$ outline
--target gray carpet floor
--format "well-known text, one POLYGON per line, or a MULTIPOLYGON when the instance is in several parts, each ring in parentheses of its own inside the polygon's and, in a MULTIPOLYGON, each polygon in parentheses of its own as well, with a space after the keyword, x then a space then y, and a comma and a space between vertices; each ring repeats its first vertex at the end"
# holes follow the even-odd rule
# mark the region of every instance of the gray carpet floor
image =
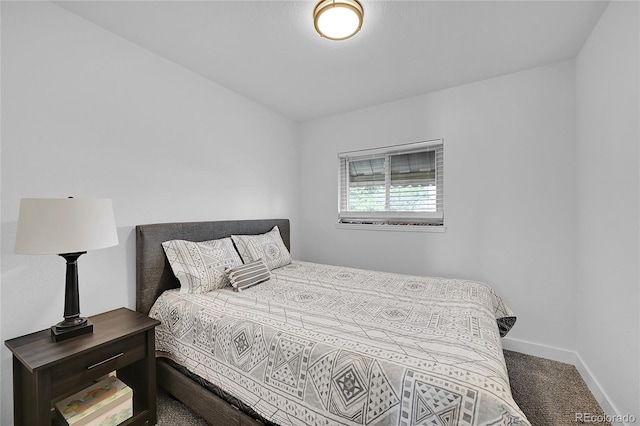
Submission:
MULTIPOLYGON (((581 424, 575 413, 586 413, 596 416, 604 416, 603 411, 573 365, 558 362, 510 351, 504 351, 506 363, 509 374, 512 391, 514 398, 533 426, 575 426, 581 424)), ((207 426, 206 422, 168 394, 159 390, 158 399, 158 426, 207 426)), ((589 425, 610 425, 610 423, 591 423, 589 425)))
MULTIPOLYGON (((534 426, 575 426, 581 424, 580 414, 584 413, 591 416, 604 417, 604 412, 574 366, 572 365, 510 351, 504 351, 513 397, 530 422, 534 426)), ((607 422, 589 422, 590 425, 611 425, 607 422)))

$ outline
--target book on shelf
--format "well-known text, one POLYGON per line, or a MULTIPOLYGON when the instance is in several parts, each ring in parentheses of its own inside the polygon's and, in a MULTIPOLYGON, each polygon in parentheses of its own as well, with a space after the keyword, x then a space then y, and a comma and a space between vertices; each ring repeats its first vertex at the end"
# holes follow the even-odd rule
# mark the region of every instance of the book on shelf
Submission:
POLYGON ((108 376, 102 380, 60 401, 55 404, 56 410, 63 424, 74 426, 114 426, 133 416, 133 393, 131 388, 114 376, 108 376))

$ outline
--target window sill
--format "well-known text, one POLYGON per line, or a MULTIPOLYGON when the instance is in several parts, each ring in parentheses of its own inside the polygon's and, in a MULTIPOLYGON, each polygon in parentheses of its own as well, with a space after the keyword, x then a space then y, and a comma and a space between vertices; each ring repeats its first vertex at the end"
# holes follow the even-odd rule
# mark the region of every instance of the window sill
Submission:
POLYGON ((380 225, 372 224, 362 224, 340 223, 336 223, 336 228, 339 229, 358 230, 381 231, 410 232, 444 233, 446 230, 446 226, 432 226, 410 225, 398 225, 378 224, 380 225))

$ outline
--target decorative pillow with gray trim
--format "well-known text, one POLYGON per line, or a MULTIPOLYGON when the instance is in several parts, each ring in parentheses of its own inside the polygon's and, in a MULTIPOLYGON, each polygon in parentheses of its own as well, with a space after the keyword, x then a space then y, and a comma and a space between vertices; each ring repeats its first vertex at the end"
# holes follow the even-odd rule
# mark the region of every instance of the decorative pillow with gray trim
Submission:
POLYGON ((225 272, 231 284, 237 292, 248 288, 263 282, 269 280, 270 276, 270 272, 266 264, 260 258, 259 260, 231 268, 227 268, 225 272))
POLYGON ((283 241, 278 227, 274 226, 271 231, 263 234, 253 235, 231 235, 232 238, 244 263, 249 263, 262 259, 270 270, 287 265, 291 263, 291 256, 283 241))
POLYGON ((243 263, 236 250, 231 239, 227 237, 222 239, 199 242, 194 242, 182 240, 173 240, 162 243, 165 254, 175 275, 181 283, 180 292, 194 294, 207 292, 228 286, 229 282, 224 269, 239 265, 243 263))

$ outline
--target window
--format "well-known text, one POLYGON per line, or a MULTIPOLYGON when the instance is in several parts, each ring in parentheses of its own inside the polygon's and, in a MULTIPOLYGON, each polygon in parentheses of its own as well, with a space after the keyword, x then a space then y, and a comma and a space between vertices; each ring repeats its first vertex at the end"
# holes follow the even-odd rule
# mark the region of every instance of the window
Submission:
POLYGON ((443 164, 443 140, 435 140, 374 149, 339 153, 339 223, 403 225, 421 225, 442 226, 444 221, 443 164))

